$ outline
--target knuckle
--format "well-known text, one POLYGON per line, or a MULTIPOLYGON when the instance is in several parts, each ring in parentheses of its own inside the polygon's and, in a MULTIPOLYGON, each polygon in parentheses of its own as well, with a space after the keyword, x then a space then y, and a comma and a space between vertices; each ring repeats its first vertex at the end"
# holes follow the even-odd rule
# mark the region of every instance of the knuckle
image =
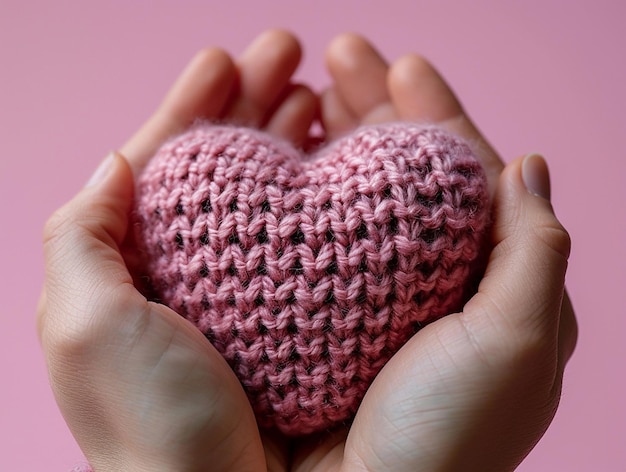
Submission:
MULTIPOLYGON (((128 313, 133 310, 132 296, 134 291, 131 285, 123 284, 106 290, 100 289, 89 290, 89 296, 70 300, 63 297, 46 306, 41 308, 41 313, 46 319, 41 336, 48 358, 61 359, 71 362, 75 360, 86 359, 102 345, 110 345, 114 342, 122 342, 123 333, 131 330, 121 329, 119 323, 111 321, 120 313, 128 313)), ((143 311, 141 306, 133 309, 135 311, 143 311)))
POLYGON ((94 318, 93 310, 89 310, 84 300, 71 300, 58 293, 52 292, 49 302, 40 308, 39 316, 41 321, 40 330, 41 341, 48 358, 69 360, 87 355, 89 346, 93 345, 95 339, 94 332, 95 325, 91 322, 94 318))
POLYGON ((44 247, 54 246, 68 231, 72 227, 71 220, 71 216, 66 206, 65 206, 58 209, 51 214, 46 221, 43 228, 43 243, 44 247))
POLYGON ((534 232, 536 237, 541 241, 543 245, 566 260, 569 258, 572 243, 570 234, 555 218, 554 220, 536 227, 534 232))
POLYGON ((89 353, 97 343, 93 335, 89 335, 88 330, 77 330, 67 331, 47 330, 42 333, 45 353, 47 358, 51 359, 72 365, 74 359, 85 360, 89 358, 89 353))
POLYGON ((89 330, 81 323, 76 323, 68 324, 63 321, 68 315, 65 307, 59 307, 54 306, 46 306, 41 308, 40 317, 47 321, 41 325, 41 331, 40 336, 45 355, 49 359, 57 361, 84 357, 86 355, 92 336, 89 335, 89 330))

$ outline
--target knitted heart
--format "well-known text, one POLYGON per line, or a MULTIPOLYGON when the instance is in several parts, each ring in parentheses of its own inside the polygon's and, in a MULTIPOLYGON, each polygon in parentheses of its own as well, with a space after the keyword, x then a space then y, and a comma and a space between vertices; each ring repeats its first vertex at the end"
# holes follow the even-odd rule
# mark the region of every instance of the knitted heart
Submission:
POLYGON ((488 216, 485 174, 465 142, 439 129, 408 124, 391 124, 362 128, 307 157, 286 143, 256 130, 226 126, 199 126, 171 140, 160 149, 139 179, 136 212, 138 246, 145 262, 145 272, 158 299, 194 322, 227 360, 245 388, 261 427, 275 427, 287 434, 307 434, 350 419, 377 373, 395 352, 424 324, 459 309, 478 257, 488 216))

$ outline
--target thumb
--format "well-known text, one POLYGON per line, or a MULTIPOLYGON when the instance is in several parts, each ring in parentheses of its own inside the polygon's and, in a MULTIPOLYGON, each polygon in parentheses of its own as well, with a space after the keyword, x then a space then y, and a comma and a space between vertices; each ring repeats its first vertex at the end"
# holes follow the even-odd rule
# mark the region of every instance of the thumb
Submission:
POLYGON ((546 346, 551 343, 559 347, 555 355, 560 359, 568 357, 573 349, 575 334, 575 320, 568 300, 563 304, 565 276, 571 244, 569 235, 555 216, 550 200, 550 180, 546 161, 539 155, 532 154, 510 163, 501 174, 494 200, 493 249, 488 266, 477 295, 468 302, 464 311, 475 322, 488 324, 492 329, 484 332, 498 330, 501 342, 519 341, 528 346, 546 346), (562 321, 562 306, 564 313, 562 321))
POLYGON ((117 245, 121 244, 125 236, 128 225, 128 215, 131 207, 134 190, 132 171, 128 162, 122 155, 116 152, 111 152, 102 162, 91 177, 82 192, 78 194, 73 203, 77 211, 73 214, 77 219, 82 216, 78 209, 86 210, 98 217, 92 222, 96 224, 90 228, 100 235, 106 235, 114 240, 117 245), (79 204, 84 200, 85 206, 79 204))
POLYGON ((86 186, 69 202, 55 212, 46 223, 43 234, 46 280, 44 289, 45 303, 41 303, 38 315, 38 329, 43 342, 43 333, 47 324, 55 319, 57 313, 65 319, 64 324, 80 326, 89 321, 88 316, 98 297, 119 287, 133 282, 119 250, 128 229, 128 217, 132 203, 133 189, 133 179, 131 170, 126 160, 120 154, 112 153, 104 160, 86 186), (67 316, 74 316, 76 320, 68 320, 67 316), (67 308, 68 300, 72 301, 72 306, 67 308))

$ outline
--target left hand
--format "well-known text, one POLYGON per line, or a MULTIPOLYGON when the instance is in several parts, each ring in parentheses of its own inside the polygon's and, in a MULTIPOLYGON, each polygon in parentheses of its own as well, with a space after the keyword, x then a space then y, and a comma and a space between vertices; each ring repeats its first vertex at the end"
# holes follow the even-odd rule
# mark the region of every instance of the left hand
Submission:
POLYGON ((300 59, 300 49, 295 39, 284 32, 271 31, 258 38, 235 64, 224 51, 209 48, 199 53, 183 73, 154 115, 120 151, 127 159, 114 155, 79 194, 50 218, 44 232, 46 279, 38 310, 40 339, 47 360, 52 388, 65 419, 95 471, 266 471, 266 462, 271 469, 284 470, 287 458, 283 445, 259 433, 253 413, 243 389, 224 359, 192 324, 163 305, 147 301, 133 284, 128 225, 133 193, 133 172, 136 176, 161 142, 198 119, 227 119, 259 127, 301 145, 317 112, 317 98, 307 87, 289 81, 300 59))

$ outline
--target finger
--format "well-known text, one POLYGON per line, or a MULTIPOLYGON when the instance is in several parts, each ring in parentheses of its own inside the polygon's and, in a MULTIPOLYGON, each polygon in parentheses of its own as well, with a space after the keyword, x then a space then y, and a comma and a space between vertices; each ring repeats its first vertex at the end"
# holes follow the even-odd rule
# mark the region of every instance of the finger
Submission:
POLYGON ((220 116, 234 86, 236 74, 235 65, 226 52, 215 48, 207 48, 195 56, 176 81, 157 110, 141 129, 121 148, 121 152, 126 156, 136 176, 159 146, 169 137, 182 131, 197 119, 201 118, 212 119, 220 116))
POLYGON ((500 174, 504 166, 501 159, 481 134, 465 113, 459 101, 450 87, 432 65, 425 58, 411 53, 401 58, 392 65, 388 77, 388 87, 392 102, 400 119, 408 121, 413 121, 445 125, 449 130, 465 138, 474 144, 488 176, 491 191, 493 195, 500 174))
POLYGON ((450 88, 431 64, 422 57, 414 54, 409 54, 399 59, 391 66, 388 77, 390 96, 401 118, 408 120, 435 122, 440 122, 457 117, 463 113, 460 103, 450 88))
POLYGON ((533 155, 512 162, 503 172, 495 199, 494 246, 487 270, 476 295, 466 305, 462 319, 474 334, 485 340, 486 347, 494 340, 508 343, 516 341, 526 348, 534 349, 545 354, 551 346, 559 346, 555 356, 563 357, 571 347, 575 333, 571 318, 567 320, 568 325, 561 323, 561 312, 564 293, 564 282, 570 248, 570 237, 554 214, 550 201, 550 186, 547 166, 541 157, 533 155))
POLYGON ((130 168, 125 159, 116 154, 111 154, 102 164, 88 185, 71 201, 55 213, 47 222, 44 231, 44 253, 46 265, 46 286, 44 291, 47 311, 42 311, 40 318, 41 337, 44 345, 50 325, 61 324, 79 329, 91 323, 89 306, 94 304, 90 298, 97 293, 108 297, 121 286, 133 284, 118 248, 126 235, 133 192, 133 181, 130 168), (68 312, 53 308, 66 306, 71 299, 73 309, 68 312), (59 316, 65 317, 63 323, 59 320, 59 316))
POLYGON ((336 88, 332 87, 324 91, 320 98, 321 118, 322 124, 327 133, 328 140, 331 140, 349 132, 359 125, 359 120, 345 104, 336 88))
POLYGON ((344 34, 333 40, 327 50, 326 59, 328 69, 335 82, 334 86, 343 103, 347 106, 351 113, 360 120, 371 114, 376 114, 378 108, 389 104, 386 79, 388 68, 387 64, 378 52, 363 38, 354 34, 344 34))
POLYGON ((299 84, 291 86, 291 89, 274 112, 266 126, 266 131, 274 135, 290 141, 297 146, 302 145, 307 139, 309 130, 318 112, 318 101, 316 95, 306 86, 299 84))
POLYGON ((246 50, 238 62, 239 74, 239 85, 237 97, 227 112, 227 119, 239 123, 251 126, 260 126, 265 123, 271 110, 286 88, 301 59, 301 48, 296 38, 289 33, 281 30, 270 30, 260 35, 246 50))

